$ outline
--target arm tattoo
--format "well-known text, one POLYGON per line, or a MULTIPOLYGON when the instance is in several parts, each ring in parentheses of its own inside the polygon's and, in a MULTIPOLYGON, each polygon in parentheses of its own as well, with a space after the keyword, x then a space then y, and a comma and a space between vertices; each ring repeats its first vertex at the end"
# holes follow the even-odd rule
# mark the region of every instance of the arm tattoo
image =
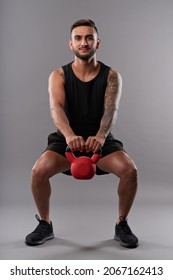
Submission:
POLYGON ((112 69, 108 78, 108 82, 105 94, 105 101, 104 110, 104 114, 101 120, 101 123, 99 133, 103 134, 106 136, 108 134, 115 119, 117 110, 118 110, 119 97, 119 83, 118 74, 114 71, 112 69))

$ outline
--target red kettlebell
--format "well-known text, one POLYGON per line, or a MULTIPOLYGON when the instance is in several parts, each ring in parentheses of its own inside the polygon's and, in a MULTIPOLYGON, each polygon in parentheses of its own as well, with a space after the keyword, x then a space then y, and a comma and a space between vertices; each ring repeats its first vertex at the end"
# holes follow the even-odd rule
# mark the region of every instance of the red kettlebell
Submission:
POLYGON ((70 168, 72 176, 77 179, 84 179, 82 180, 90 179, 95 175, 96 171, 96 165, 97 161, 101 158, 101 149, 97 152, 99 153, 94 153, 91 158, 86 156, 83 156, 77 157, 73 154, 68 146, 67 146, 65 154, 67 158, 70 162, 71 164, 71 168, 70 168))

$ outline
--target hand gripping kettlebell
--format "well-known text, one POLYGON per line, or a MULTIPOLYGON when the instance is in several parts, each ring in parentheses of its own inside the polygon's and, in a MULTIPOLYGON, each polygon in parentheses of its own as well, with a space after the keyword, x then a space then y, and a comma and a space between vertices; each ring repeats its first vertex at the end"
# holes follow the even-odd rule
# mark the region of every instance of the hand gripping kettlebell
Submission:
POLYGON ((84 179, 82 180, 90 179, 95 175, 96 171, 96 165, 97 161, 101 158, 101 149, 96 153, 93 154, 91 158, 86 156, 82 156, 76 157, 73 152, 71 152, 70 148, 67 146, 65 154, 68 160, 69 160, 71 164, 71 168, 70 168, 72 176, 77 179, 84 179))

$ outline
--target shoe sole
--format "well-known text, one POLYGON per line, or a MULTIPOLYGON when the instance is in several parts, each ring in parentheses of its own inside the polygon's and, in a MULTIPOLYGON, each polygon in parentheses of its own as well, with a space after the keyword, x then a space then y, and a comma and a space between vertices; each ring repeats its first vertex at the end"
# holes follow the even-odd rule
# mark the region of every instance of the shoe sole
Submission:
POLYGON ((25 240, 25 244, 29 246, 35 246, 44 244, 46 241, 54 238, 54 234, 52 233, 46 236, 46 237, 41 240, 37 241, 25 240))
POLYGON ((138 242, 129 244, 130 243, 125 243, 120 240, 120 238, 115 235, 114 238, 114 240, 118 241, 122 247, 131 248, 135 248, 139 246, 139 243, 138 242))

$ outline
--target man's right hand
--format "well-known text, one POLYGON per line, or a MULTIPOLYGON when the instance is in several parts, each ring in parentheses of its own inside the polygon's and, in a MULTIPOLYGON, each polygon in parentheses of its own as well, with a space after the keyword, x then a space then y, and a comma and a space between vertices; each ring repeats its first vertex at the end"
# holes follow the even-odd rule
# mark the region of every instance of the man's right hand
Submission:
POLYGON ((82 136, 73 135, 71 136, 66 137, 66 142, 72 152, 76 151, 78 150, 82 152, 85 148, 85 142, 82 136))

